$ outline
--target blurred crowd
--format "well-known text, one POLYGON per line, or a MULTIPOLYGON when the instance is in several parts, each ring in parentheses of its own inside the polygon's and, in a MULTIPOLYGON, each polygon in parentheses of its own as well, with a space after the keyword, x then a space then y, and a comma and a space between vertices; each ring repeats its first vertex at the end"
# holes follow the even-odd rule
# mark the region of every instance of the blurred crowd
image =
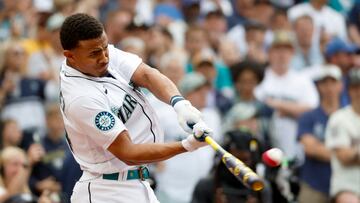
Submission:
MULTIPOLYGON (((52 203, 69 201, 73 185, 82 174, 66 143, 66 136, 59 108, 59 70, 64 58, 59 39, 59 32, 65 17, 78 12, 91 14, 102 21, 110 43, 125 51, 137 54, 147 63, 169 77, 178 87, 183 96, 202 112, 204 120, 214 129, 214 139, 258 173, 265 181, 265 188, 260 192, 254 192, 248 189, 230 174, 210 147, 177 156, 169 160, 151 165, 152 177, 151 182, 161 203, 285 203, 289 202, 310 203, 360 203, 360 0, 1 0, 0 8, 0 202, 14 203, 29 202, 52 203), (261 153, 273 147, 279 148, 285 153, 280 167, 270 167, 261 162, 261 153)), ((178 125, 176 114, 171 107, 144 90, 160 118, 167 142, 182 140, 187 135, 178 125)))

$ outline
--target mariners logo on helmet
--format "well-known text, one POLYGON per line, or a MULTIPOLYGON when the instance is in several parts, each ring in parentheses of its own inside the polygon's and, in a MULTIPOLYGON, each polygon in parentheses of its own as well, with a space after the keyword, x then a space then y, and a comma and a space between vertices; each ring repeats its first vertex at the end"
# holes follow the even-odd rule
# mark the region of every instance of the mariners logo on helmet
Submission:
POLYGON ((115 119, 113 115, 111 113, 104 111, 99 113, 98 113, 95 118, 95 124, 97 128, 103 131, 107 131, 114 127, 115 123, 115 119))

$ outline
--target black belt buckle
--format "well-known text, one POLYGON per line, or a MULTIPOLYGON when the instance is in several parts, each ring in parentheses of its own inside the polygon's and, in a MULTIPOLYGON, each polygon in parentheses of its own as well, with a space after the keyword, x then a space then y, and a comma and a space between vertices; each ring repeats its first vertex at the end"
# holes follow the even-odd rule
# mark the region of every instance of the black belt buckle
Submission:
POLYGON ((145 181, 146 180, 144 176, 144 174, 143 174, 146 169, 146 167, 142 166, 141 165, 138 169, 139 175, 140 180, 145 181))

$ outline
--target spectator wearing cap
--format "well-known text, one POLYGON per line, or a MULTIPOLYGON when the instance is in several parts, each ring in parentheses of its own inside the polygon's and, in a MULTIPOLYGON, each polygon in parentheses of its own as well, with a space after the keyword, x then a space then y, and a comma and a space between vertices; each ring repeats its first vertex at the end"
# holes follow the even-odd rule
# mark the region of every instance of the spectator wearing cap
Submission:
POLYGON ((255 106, 243 103, 238 103, 233 106, 229 111, 224 118, 225 121, 223 127, 225 132, 229 131, 238 130, 244 129, 250 132, 254 138, 255 138, 264 144, 269 145, 265 142, 267 142, 266 133, 267 127, 266 123, 263 122, 259 116, 259 111, 255 106))
POLYGON ((355 52, 357 48, 354 45, 347 42, 339 38, 335 37, 330 41, 326 47, 325 54, 325 55, 327 62, 331 64, 336 65, 341 69, 343 76, 343 89, 341 97, 341 103, 342 105, 346 105, 350 103, 348 92, 348 74, 349 70, 353 67, 353 61, 352 57, 355 52))
POLYGON ((342 77, 341 70, 334 65, 323 65, 318 71, 315 81, 320 97, 320 105, 315 109, 305 113, 298 119, 298 139, 304 147, 305 155, 305 163, 300 168, 300 175, 301 181, 299 199, 299 203, 325 203, 329 202, 330 178, 331 174, 330 159, 331 154, 329 149, 325 148, 325 131, 328 119, 331 114, 340 108, 340 95, 342 88, 342 77))
POLYGON ((206 78, 210 85, 210 89, 208 97, 208 106, 219 109, 221 113, 225 113, 232 106, 232 102, 230 99, 233 94, 232 89, 230 85, 232 83, 229 70, 225 67, 220 66, 216 66, 215 57, 211 51, 207 50, 204 50, 197 54, 193 58, 193 67, 195 72, 202 74, 206 78))
POLYGON ((326 131, 326 137, 325 141, 326 145, 331 151, 331 165, 332 171, 330 187, 330 193, 333 198, 335 203, 358 203, 360 200, 360 152, 360 94, 360 69, 355 68, 349 71, 348 75, 349 79, 349 95, 351 99, 351 104, 337 111, 331 115, 326 131))
POLYGON ((295 160, 301 152, 296 140, 297 118, 303 113, 317 106, 318 104, 318 95, 314 84, 308 79, 290 70, 290 64, 294 51, 293 43, 291 35, 287 32, 279 31, 274 34, 274 40, 269 51, 269 66, 266 71, 264 79, 261 83, 255 90, 255 95, 258 100, 264 103, 274 110, 271 120, 270 132, 270 141, 273 146, 283 150, 287 159, 291 160, 295 160))
MULTIPOLYGON (((162 165, 156 173, 157 187, 157 196, 160 202, 169 203, 189 203, 195 186, 197 182, 208 174, 213 164, 214 151, 209 146, 202 149, 197 150, 191 155, 187 153, 183 154, 178 157, 174 157, 161 163, 162 165)), ((203 75, 196 73, 188 73, 179 83, 178 87, 182 95, 194 105, 198 109, 202 112, 204 120, 207 123, 214 129, 214 139, 218 141, 222 140, 220 122, 221 124, 220 115, 213 109, 206 107, 206 96, 209 88, 206 79, 203 75)), ((167 104, 166 107, 161 110, 156 109, 156 112, 162 121, 161 124, 164 131, 164 136, 167 141, 171 141, 180 140, 184 137, 189 136, 178 126, 176 114, 167 104)))
POLYGON ((319 37, 322 29, 328 34, 333 37, 336 36, 343 40, 347 40, 347 31, 344 17, 339 13, 333 9, 326 5, 328 0, 310 0, 310 1, 295 5, 288 10, 288 16, 291 22, 295 21, 298 17, 302 16, 307 15, 311 16, 314 20, 315 28, 315 35, 319 37))
POLYGON ((323 63, 323 58, 322 54, 320 50, 319 38, 314 35, 314 24, 313 20, 310 16, 306 15, 298 18, 293 22, 293 27, 296 39, 295 48, 295 53, 291 63, 291 67, 295 70, 300 71, 316 65, 319 65, 323 63))
MULTIPOLYGON (((261 193, 259 193, 252 191, 245 186, 233 176, 222 162, 221 159, 216 159, 214 167, 214 171, 207 177, 200 180, 197 184, 193 194, 192 203, 219 203, 252 202, 269 202, 271 198, 267 197, 264 198, 261 193)), ((256 138, 253 137, 250 132, 239 129, 236 130, 228 131, 224 136, 224 143, 222 144, 223 148, 236 157, 241 160, 248 166, 254 170, 259 160, 259 156, 261 153, 261 145, 256 138)))

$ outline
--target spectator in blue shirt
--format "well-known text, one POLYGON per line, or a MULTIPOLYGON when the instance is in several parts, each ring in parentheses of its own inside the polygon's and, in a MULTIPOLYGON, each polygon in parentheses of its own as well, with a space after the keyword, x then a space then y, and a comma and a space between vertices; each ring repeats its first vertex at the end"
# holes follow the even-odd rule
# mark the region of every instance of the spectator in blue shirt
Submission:
POLYGON ((61 180, 62 171, 63 163, 65 158, 66 142, 64 138, 64 128, 59 108, 57 104, 52 104, 47 107, 47 131, 46 135, 42 138, 37 137, 33 137, 35 143, 41 144, 45 148, 46 153, 38 163, 33 166, 33 170, 30 179, 30 187, 33 192, 38 195, 47 190, 51 192, 58 193, 61 191, 61 185, 59 181, 61 180))
POLYGON ((337 67, 333 65, 325 65, 327 66, 321 67, 315 80, 320 97, 320 106, 313 110, 305 113, 299 118, 298 138, 304 147, 305 155, 305 163, 300 167, 301 188, 299 196, 299 203, 327 203, 329 200, 329 194, 331 170, 330 161, 330 151, 325 146, 325 131, 329 115, 340 108, 340 94, 342 89, 341 74, 341 70, 337 67))

